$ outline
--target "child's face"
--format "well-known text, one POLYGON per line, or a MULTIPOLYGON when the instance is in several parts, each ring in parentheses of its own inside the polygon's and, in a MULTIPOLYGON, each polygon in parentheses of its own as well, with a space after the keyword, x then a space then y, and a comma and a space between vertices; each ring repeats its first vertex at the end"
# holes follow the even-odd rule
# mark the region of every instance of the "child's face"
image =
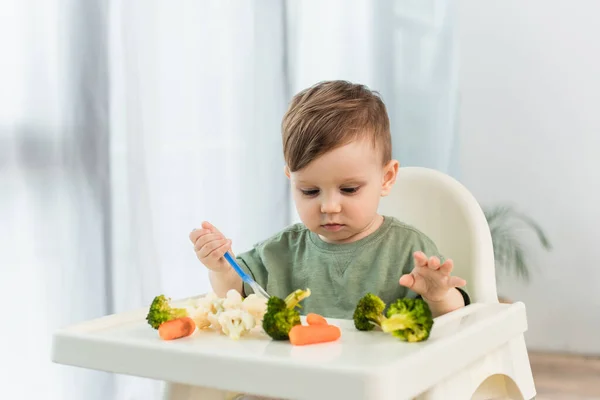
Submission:
POLYGON ((301 170, 291 173, 286 168, 286 174, 291 180, 293 195, 299 216, 308 229, 318 234, 324 241, 332 243, 349 243, 365 237, 376 230, 381 225, 382 217, 377 214, 380 197, 388 194, 395 180, 399 162, 393 160, 383 167, 381 159, 381 151, 375 148, 369 140, 356 141, 327 153, 314 160, 301 170))

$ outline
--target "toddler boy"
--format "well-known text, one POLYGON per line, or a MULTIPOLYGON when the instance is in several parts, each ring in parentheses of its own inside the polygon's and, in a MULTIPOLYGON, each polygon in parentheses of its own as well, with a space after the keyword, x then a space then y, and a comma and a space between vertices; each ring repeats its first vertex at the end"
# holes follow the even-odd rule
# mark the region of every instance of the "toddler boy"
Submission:
MULTIPOLYGON (((299 92, 292 100, 282 122, 282 132, 285 172, 290 181, 296 208, 302 222, 288 227, 236 257, 240 266, 258 282, 269 294, 283 298, 296 289, 310 288, 311 296, 304 300, 301 313, 313 312, 327 317, 351 319, 356 303, 368 292, 376 293, 388 304, 399 298, 420 296, 428 303, 435 317, 469 304, 469 296, 458 287, 466 285, 465 279, 452 276, 453 260, 443 258, 433 241, 420 231, 392 217, 379 215, 377 211, 380 198, 389 194, 396 179, 399 163, 391 157, 391 138, 389 121, 385 105, 377 94, 364 86, 342 81, 326 81, 299 92)), ((231 250, 231 241, 208 222, 203 222, 202 227, 189 233, 197 256, 209 270, 209 278, 214 291, 222 297, 231 288, 245 295, 252 292, 223 258, 224 253, 231 250)))

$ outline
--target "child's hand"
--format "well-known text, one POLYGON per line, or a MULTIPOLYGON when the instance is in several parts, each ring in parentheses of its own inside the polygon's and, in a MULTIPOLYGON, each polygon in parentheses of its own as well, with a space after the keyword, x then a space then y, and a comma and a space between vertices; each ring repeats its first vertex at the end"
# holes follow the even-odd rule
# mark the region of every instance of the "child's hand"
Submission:
POLYGON ((231 240, 225 238, 223 234, 218 231, 214 226, 207 222, 203 222, 201 230, 195 229, 190 233, 189 238, 194 245, 194 249, 197 256, 201 263, 211 270, 217 272, 223 272, 228 271, 231 267, 225 259, 224 254, 231 249, 231 240))
POLYGON ((437 257, 433 256, 429 258, 422 252, 414 252, 415 266, 411 273, 403 275, 399 281, 400 285, 406 286, 416 293, 421 295, 424 299, 433 302, 437 302, 445 300, 450 290, 456 287, 467 285, 464 279, 450 275, 453 268, 453 262, 449 259, 440 265, 440 261, 437 257))

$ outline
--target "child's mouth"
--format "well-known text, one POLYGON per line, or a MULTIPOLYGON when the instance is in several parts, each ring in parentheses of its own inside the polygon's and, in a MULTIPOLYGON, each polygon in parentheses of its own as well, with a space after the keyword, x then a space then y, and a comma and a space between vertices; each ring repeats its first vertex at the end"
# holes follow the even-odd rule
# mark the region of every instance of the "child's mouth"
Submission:
POLYGON ((342 229, 345 226, 342 224, 324 224, 323 227, 325 229, 332 232, 336 232, 342 229))

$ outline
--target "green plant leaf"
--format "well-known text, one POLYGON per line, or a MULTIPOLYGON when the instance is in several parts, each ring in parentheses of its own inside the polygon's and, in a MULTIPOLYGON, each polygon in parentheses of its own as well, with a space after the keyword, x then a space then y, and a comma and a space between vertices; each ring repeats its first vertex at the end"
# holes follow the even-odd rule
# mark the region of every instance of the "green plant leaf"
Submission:
POLYGON ((518 218, 536 233, 537 236, 540 243, 545 250, 552 250, 552 246, 549 239, 543 231, 540 225, 535 221, 531 218, 521 213, 514 212, 514 216, 518 218))
POLYGON ((519 237, 519 233, 524 227, 534 232, 540 244, 544 249, 550 251, 552 247, 548 238, 538 223, 531 218, 521 213, 516 211, 514 207, 509 205, 498 205, 489 209, 484 209, 484 214, 488 222, 493 243, 494 255, 497 266, 507 272, 513 274, 527 282, 530 280, 531 272, 531 267, 528 261, 527 252, 519 237))

